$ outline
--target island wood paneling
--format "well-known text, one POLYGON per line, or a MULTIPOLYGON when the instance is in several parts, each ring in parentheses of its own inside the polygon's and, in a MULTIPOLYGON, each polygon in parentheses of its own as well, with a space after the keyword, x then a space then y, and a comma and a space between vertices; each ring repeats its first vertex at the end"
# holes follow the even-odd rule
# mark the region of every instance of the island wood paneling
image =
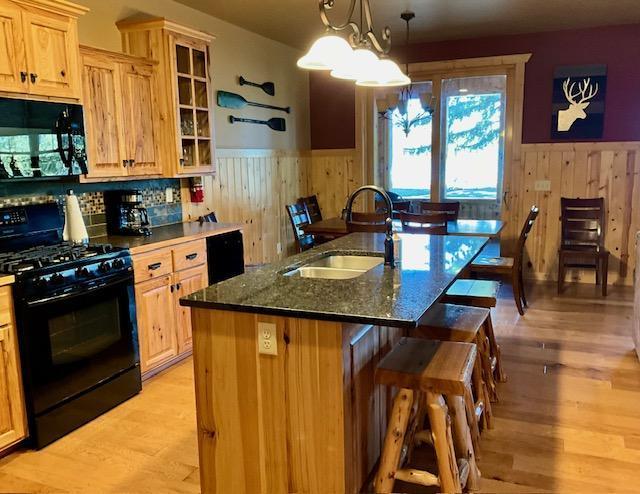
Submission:
MULTIPOLYGON (((522 160, 514 163, 510 184, 505 185, 509 189, 507 203, 502 217, 508 222, 503 237, 503 249, 508 250, 517 235, 532 204, 540 206, 540 214, 526 245, 527 250, 525 273, 530 278, 557 280, 558 249, 560 240, 560 197, 604 197, 607 213, 606 245, 611 254, 609 265, 609 282, 613 284, 632 284, 635 262, 634 235, 640 228, 640 142, 620 142, 616 143, 564 143, 522 144, 522 160), (536 180, 550 180, 552 190, 542 192, 535 189, 536 180)), ((571 279, 590 283, 594 281, 594 271, 569 270, 571 279)))
POLYGON ((193 308, 194 336, 194 358, 201 487, 204 494, 228 493, 311 494, 340 493, 357 494, 366 481, 378 458, 385 428, 390 393, 387 388, 374 385, 375 366, 399 337, 402 330, 360 325, 193 308), (258 354, 258 322, 274 324, 277 356, 258 354))

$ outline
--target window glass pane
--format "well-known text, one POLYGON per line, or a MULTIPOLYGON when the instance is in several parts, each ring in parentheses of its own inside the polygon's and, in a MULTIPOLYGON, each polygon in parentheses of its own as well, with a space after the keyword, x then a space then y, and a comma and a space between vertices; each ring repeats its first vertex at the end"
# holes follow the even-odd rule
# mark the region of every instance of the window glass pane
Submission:
POLYGON ((489 76, 468 78, 451 79, 443 81, 443 97, 445 109, 445 134, 444 195, 445 199, 468 200, 498 200, 502 174, 504 128, 505 76, 489 76))
POLYGON ((387 153, 389 164, 389 172, 388 189, 405 198, 429 198, 431 185, 431 156, 432 134, 431 101, 431 83, 421 83, 413 86, 405 111, 406 92, 396 101, 391 100, 390 106, 395 109, 386 112, 388 127, 388 146, 387 153))
POLYGON ((177 72, 185 74, 190 74, 191 72, 189 56, 189 48, 184 46, 176 45, 176 56, 177 72))

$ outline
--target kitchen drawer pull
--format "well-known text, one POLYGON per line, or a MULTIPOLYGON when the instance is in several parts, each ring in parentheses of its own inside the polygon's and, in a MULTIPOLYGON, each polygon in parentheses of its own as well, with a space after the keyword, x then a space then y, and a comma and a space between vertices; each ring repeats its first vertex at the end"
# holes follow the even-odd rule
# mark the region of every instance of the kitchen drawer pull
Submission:
POLYGON ((174 285, 170 285, 170 292, 173 293, 175 289, 175 286, 174 285))
POLYGON ((185 255, 185 259, 191 261, 197 258, 198 257, 198 253, 193 253, 185 255))
POLYGON ((159 269, 162 265, 162 262, 157 262, 148 265, 148 269, 152 271, 159 269))
POLYGON ((125 167, 126 168, 128 164, 128 160, 124 159, 123 162, 123 167, 125 167))
POLYGON ((34 73, 31 73, 30 75, 31 83, 35 83, 37 79, 38 75, 34 73))
POLYGON ((27 72, 23 71, 20 72, 21 82, 26 82, 27 78, 27 72))

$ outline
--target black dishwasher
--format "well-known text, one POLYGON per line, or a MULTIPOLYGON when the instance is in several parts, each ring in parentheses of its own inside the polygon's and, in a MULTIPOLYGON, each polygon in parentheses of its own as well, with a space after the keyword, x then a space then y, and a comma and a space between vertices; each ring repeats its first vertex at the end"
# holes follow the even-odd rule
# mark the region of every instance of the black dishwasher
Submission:
POLYGON ((244 273, 244 265, 243 242, 242 232, 238 231, 234 231, 229 233, 211 236, 207 238, 208 279, 210 285, 231 278, 240 274, 244 273))

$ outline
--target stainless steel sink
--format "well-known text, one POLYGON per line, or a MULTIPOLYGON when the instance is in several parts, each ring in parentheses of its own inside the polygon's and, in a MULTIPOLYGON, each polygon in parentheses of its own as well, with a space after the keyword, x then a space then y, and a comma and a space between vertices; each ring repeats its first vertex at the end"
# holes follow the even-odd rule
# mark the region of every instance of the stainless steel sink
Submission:
POLYGON ((367 256, 341 255, 329 255, 288 272, 284 275, 291 276, 296 275, 307 278, 336 279, 351 279, 360 276, 368 271, 384 262, 383 257, 367 256))

